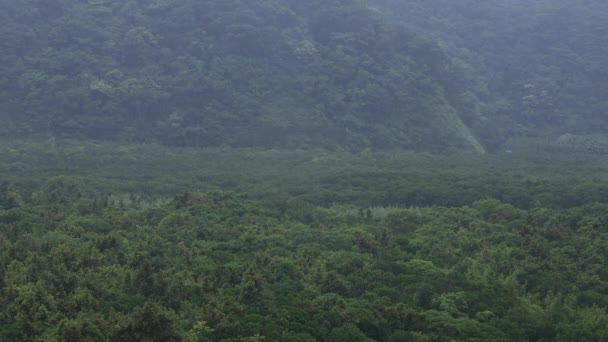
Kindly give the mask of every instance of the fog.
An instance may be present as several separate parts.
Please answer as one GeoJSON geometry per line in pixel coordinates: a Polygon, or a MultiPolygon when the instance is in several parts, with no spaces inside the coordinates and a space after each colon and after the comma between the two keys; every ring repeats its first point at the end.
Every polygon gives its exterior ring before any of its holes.
{"type": "Polygon", "coordinates": [[[608,2],[595,0],[0,0],[0,319],[0,341],[220,341],[224,342],[303,341],[608,341],[608,276],[606,265],[608,210],[608,2]]]}
{"type": "Polygon", "coordinates": [[[452,152],[465,149],[490,152],[516,136],[556,138],[564,134],[602,134],[605,126],[606,53],[607,5],[599,1],[399,1],[395,0],[307,2],[277,0],[244,2],[188,1],[141,2],[99,1],[59,1],[52,3],[2,1],[2,72],[3,134],[23,135],[36,134],[104,140],[155,142],[177,146],[247,146],[301,148],[402,149],[436,152],[452,152]]]}

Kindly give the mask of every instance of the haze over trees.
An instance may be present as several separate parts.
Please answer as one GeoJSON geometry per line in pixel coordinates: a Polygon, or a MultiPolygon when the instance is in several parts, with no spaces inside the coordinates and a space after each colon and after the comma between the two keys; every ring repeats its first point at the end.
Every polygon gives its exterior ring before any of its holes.
{"type": "Polygon", "coordinates": [[[608,71],[604,57],[608,52],[606,43],[608,3],[600,1],[577,0],[573,1],[550,0],[528,1],[521,0],[499,1],[495,0],[485,1],[467,0],[461,1],[371,0],[370,3],[384,10],[395,23],[438,39],[448,46],[451,52],[466,61],[491,95],[487,103],[492,103],[495,121],[509,127],[519,126],[520,133],[531,135],[588,134],[604,134],[607,127],[607,105],[605,95],[608,90],[608,71]]]}
{"type": "Polygon", "coordinates": [[[0,341],[325,341],[608,341],[608,274],[605,268],[608,245],[608,133],[608,65],[608,3],[597,0],[220,0],[22,0],[0,0],[0,317],[0,341]]]}
{"type": "Polygon", "coordinates": [[[283,147],[409,148],[440,151],[449,147],[482,149],[467,124],[474,125],[482,114],[473,112],[478,103],[451,103],[451,99],[463,97],[471,84],[447,84],[454,62],[436,43],[393,25],[383,16],[359,1],[301,2],[281,0],[263,1],[172,1],[145,3],[117,1],[61,1],[48,5],[36,2],[3,2],[3,64],[12,66],[2,70],[5,131],[19,134],[34,133],[102,139],[124,139],[134,141],[160,141],[173,145],[204,146],[217,145],[283,147]]]}
{"type": "Polygon", "coordinates": [[[4,132],[139,141],[160,141],[173,145],[202,146],[216,145],[282,147],[404,148],[434,151],[496,146],[512,136],[599,133],[605,128],[606,92],[605,41],[607,5],[601,2],[517,1],[432,1],[398,0],[301,2],[284,0],[234,1],[62,1],[47,4],[37,1],[1,2],[2,63],[6,66],[1,72],[4,132]]]}

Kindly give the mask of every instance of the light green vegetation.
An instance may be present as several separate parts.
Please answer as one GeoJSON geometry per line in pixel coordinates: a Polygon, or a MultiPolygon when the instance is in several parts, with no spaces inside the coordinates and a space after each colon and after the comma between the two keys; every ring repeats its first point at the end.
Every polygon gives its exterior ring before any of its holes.
{"type": "Polygon", "coordinates": [[[608,336],[605,254],[608,247],[605,226],[608,209],[604,203],[559,210],[536,206],[526,211],[495,200],[483,200],[461,208],[435,207],[391,210],[375,217],[378,208],[355,214],[336,208],[327,211],[291,202],[278,206],[253,202],[233,193],[213,192],[205,194],[185,193],[164,204],[111,203],[102,197],[91,196],[67,179],[51,180],[44,189],[25,198],[12,186],[3,189],[0,213],[0,336],[6,340],[41,341],[388,341],[502,341],[605,340],[608,336]]]}

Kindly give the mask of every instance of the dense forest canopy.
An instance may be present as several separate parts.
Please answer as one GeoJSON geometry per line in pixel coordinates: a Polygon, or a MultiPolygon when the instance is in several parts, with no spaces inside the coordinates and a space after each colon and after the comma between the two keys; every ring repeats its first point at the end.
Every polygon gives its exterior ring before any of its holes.
{"type": "Polygon", "coordinates": [[[0,333],[0,341],[69,342],[75,341],[296,342],[608,341],[608,172],[607,95],[608,3],[597,0],[159,0],[0,0],[0,333]]]}
{"type": "Polygon", "coordinates": [[[0,215],[0,336],[9,341],[459,341],[601,341],[608,338],[607,289],[608,274],[605,270],[607,205],[599,204],[559,211],[536,206],[526,212],[495,200],[477,201],[472,207],[352,210],[345,208],[322,209],[286,203],[283,207],[267,207],[228,192],[182,193],[169,202],[153,205],[138,200],[94,197],[80,191],[69,178],[55,178],[41,191],[23,199],[16,190],[3,185],[0,215]]]}

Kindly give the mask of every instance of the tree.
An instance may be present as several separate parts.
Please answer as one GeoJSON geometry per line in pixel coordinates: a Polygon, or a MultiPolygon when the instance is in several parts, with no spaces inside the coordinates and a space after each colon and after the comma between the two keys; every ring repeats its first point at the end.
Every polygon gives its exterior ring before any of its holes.
{"type": "Polygon", "coordinates": [[[142,342],[165,341],[181,341],[180,336],[173,327],[172,320],[164,308],[153,302],[148,301],[143,306],[138,308],[129,315],[125,323],[110,336],[110,341],[142,342]]]}

